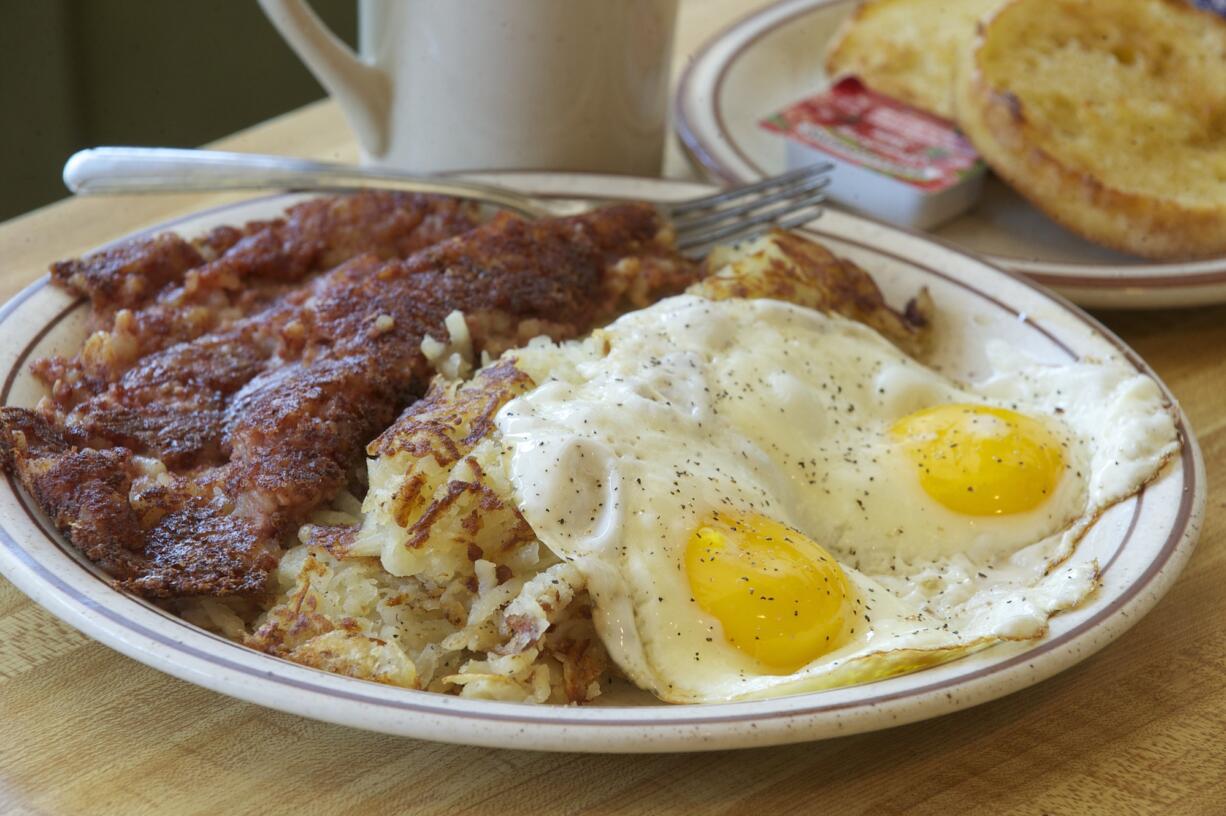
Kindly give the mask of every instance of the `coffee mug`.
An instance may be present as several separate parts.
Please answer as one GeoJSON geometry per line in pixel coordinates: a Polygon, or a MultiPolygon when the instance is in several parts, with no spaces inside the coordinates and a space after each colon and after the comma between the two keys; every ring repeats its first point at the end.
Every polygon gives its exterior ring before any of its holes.
{"type": "Polygon", "coordinates": [[[677,0],[361,0],[359,18],[361,59],[334,36],[303,0],[260,0],[261,7],[289,44],[340,105],[357,136],[364,161],[419,172],[491,169],[576,170],[656,175],[661,168],[666,124],[668,84],[677,0]]]}

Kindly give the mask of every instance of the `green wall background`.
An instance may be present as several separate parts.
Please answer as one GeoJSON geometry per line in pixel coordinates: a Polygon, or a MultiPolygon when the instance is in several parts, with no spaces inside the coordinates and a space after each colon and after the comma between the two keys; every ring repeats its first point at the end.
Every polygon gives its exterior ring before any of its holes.
{"type": "MultiPolygon", "coordinates": [[[[59,176],[65,159],[77,149],[104,144],[196,146],[323,97],[323,90],[282,41],[252,0],[0,0],[0,221],[66,196],[59,176]]],[[[313,0],[313,8],[349,43],[356,41],[356,2],[352,0],[313,0]]]]}

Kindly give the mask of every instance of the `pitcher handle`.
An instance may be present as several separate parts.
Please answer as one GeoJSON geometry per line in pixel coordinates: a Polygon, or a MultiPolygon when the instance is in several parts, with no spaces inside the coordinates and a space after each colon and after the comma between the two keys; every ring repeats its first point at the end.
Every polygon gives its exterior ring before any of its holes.
{"type": "Polygon", "coordinates": [[[259,0],[259,4],[270,21],[331,96],[337,100],[367,155],[374,157],[383,155],[387,148],[389,111],[391,94],[390,79],[385,73],[363,62],[338,38],[326,26],[304,0],[259,0]]]}

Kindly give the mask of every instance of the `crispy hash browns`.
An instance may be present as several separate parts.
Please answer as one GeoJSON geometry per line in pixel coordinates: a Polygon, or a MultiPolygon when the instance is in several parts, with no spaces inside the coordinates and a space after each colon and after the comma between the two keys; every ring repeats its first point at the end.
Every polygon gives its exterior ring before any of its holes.
{"type": "Polygon", "coordinates": [[[92,300],[92,333],[78,356],[39,361],[33,368],[51,392],[35,409],[0,408],[0,455],[70,541],[113,576],[118,587],[150,597],[193,622],[267,653],[325,670],[394,685],[496,700],[577,703],[599,696],[613,668],[591,622],[592,606],[581,574],[542,545],[517,508],[494,418],[503,404],[580,361],[602,354],[601,334],[587,334],[619,314],[684,290],[708,298],[773,298],[840,313],[870,325],[912,354],[923,351],[932,309],[924,291],[900,313],[889,308],[868,274],[815,243],[781,232],[739,248],[715,250],[701,268],[673,251],[671,230],[648,205],[618,205],[575,217],[526,222],[501,216],[481,226],[467,207],[443,199],[368,193],[310,201],[275,221],[218,230],[192,242],[168,234],[54,267],[55,282],[92,300]]]}

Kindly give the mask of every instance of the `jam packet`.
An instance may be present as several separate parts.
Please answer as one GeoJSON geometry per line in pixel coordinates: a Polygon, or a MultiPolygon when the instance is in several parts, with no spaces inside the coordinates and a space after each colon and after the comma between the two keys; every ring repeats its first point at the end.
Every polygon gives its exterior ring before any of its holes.
{"type": "Polygon", "coordinates": [[[828,160],[835,165],[828,191],[829,198],[849,208],[910,228],[930,228],[959,215],[977,201],[987,167],[971,145],[950,122],[869,89],[858,77],[845,75],[826,90],[799,101],[761,121],[762,127],[787,137],[787,161],[790,169],[828,160]]]}

